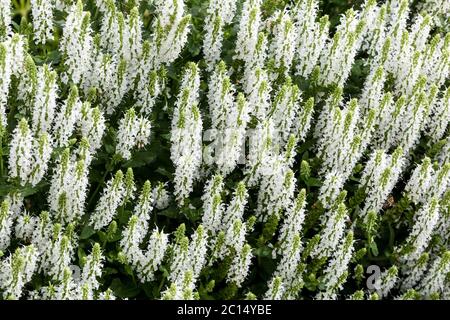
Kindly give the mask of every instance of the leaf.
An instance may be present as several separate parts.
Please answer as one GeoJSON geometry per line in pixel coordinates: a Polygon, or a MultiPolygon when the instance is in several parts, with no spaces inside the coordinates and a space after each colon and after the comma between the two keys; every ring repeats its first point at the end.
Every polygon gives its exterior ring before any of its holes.
{"type": "Polygon", "coordinates": [[[311,139],[307,141],[306,141],[300,145],[297,149],[297,153],[300,154],[304,152],[312,147],[316,141],[316,139],[311,139]]]}
{"type": "Polygon", "coordinates": [[[112,281],[110,288],[118,298],[132,298],[138,295],[140,291],[138,287],[133,283],[130,281],[123,282],[119,279],[117,278],[112,281]]]}
{"type": "Polygon", "coordinates": [[[115,147],[113,145],[109,144],[105,144],[105,149],[108,154],[112,154],[115,153],[115,147]]]}
{"type": "Polygon", "coordinates": [[[307,186],[314,187],[318,187],[322,186],[322,184],[321,180],[318,179],[313,177],[311,177],[307,179],[305,183],[306,183],[307,186]]]}
{"type": "Polygon", "coordinates": [[[80,235],[80,239],[87,239],[91,237],[92,235],[96,233],[96,231],[88,224],[83,227],[83,228],[80,235]]]}
{"type": "Polygon", "coordinates": [[[157,153],[153,151],[145,151],[141,152],[138,152],[133,155],[132,159],[131,159],[123,164],[123,167],[127,167],[125,168],[132,167],[141,167],[151,163],[155,161],[157,157],[157,153]]]}
{"type": "Polygon", "coordinates": [[[20,193],[23,195],[21,196],[27,197],[35,194],[39,192],[43,189],[49,185],[48,182],[44,181],[42,181],[33,187],[31,186],[27,186],[24,188],[20,190],[20,193]]]}
{"type": "Polygon", "coordinates": [[[173,206],[159,212],[158,211],[158,215],[167,216],[167,217],[175,219],[177,216],[178,218],[179,213],[178,209],[175,207],[173,206]]]}
{"type": "Polygon", "coordinates": [[[378,256],[379,254],[378,248],[376,242],[372,241],[370,245],[370,247],[371,251],[374,256],[378,256]]]}
{"type": "Polygon", "coordinates": [[[158,167],[156,170],[156,172],[170,179],[172,179],[173,175],[173,174],[166,169],[162,167],[158,167]]]}
{"type": "Polygon", "coordinates": [[[80,246],[79,245],[77,252],[78,258],[80,262],[83,261],[83,260],[86,256],[86,253],[85,253],[83,248],[80,246]]]}
{"type": "MultiPolygon", "coordinates": [[[[129,210],[119,210],[118,217],[119,222],[122,224],[127,224],[127,223],[130,218],[132,214],[133,213],[129,210]]],[[[119,233],[120,235],[120,232],[119,233]]]]}

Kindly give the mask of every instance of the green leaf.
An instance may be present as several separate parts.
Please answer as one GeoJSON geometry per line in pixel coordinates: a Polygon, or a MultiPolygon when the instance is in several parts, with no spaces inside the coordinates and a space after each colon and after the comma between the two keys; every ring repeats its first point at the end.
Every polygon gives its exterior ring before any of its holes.
{"type": "Polygon", "coordinates": [[[110,287],[111,289],[117,297],[122,298],[132,298],[138,295],[140,291],[139,289],[133,282],[125,280],[123,282],[119,279],[115,278],[112,282],[110,287]]]}
{"type": "Polygon", "coordinates": [[[158,215],[167,216],[167,217],[175,219],[176,218],[179,216],[179,211],[176,207],[172,206],[166,209],[159,212],[158,211],[158,215]]]}
{"type": "Polygon", "coordinates": [[[305,182],[307,186],[314,187],[318,187],[322,186],[322,184],[321,180],[318,179],[313,177],[310,177],[310,178],[305,181],[307,182],[305,182]]]}
{"type": "Polygon", "coordinates": [[[136,152],[131,159],[123,164],[123,167],[141,167],[151,163],[155,161],[157,157],[157,153],[153,151],[143,151],[141,152],[136,152]]]}
{"type": "Polygon", "coordinates": [[[91,237],[92,235],[96,233],[96,232],[91,226],[87,224],[83,228],[80,235],[80,239],[87,239],[91,237]]]}
{"type": "Polygon", "coordinates": [[[376,242],[372,241],[374,242],[371,242],[370,247],[371,251],[374,256],[378,256],[379,254],[378,248],[376,242]]]}

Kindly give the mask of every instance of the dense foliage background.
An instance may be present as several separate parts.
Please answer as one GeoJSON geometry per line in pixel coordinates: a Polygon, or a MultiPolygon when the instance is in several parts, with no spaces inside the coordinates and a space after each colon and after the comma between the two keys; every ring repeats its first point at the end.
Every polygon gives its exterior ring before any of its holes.
{"type": "MultiPolygon", "coordinates": [[[[169,192],[173,190],[174,167],[170,157],[170,143],[171,123],[175,102],[179,91],[182,72],[188,62],[196,62],[201,70],[200,107],[205,129],[209,126],[207,94],[210,72],[206,71],[202,52],[203,30],[208,0],[185,0],[186,5],[192,17],[192,24],[187,43],[179,57],[166,70],[167,79],[165,91],[159,97],[151,114],[151,136],[149,145],[133,150],[131,159],[125,160],[116,155],[118,122],[136,101],[131,93],[126,94],[116,111],[107,118],[107,126],[101,147],[97,152],[90,168],[89,187],[85,216],[75,229],[80,238],[72,264],[82,266],[83,260],[91,251],[94,243],[100,243],[105,260],[100,282],[102,291],[110,288],[117,298],[159,299],[168,285],[169,264],[165,262],[159,267],[154,281],[141,284],[132,268],[122,258],[119,242],[134,208],[135,200],[121,205],[113,223],[100,231],[95,231],[89,224],[89,213],[93,211],[108,180],[120,169],[125,173],[131,167],[138,191],[147,179],[155,186],[160,182],[165,183],[169,192]]],[[[365,290],[366,270],[369,265],[377,265],[383,270],[400,263],[393,249],[405,242],[413,222],[413,217],[418,208],[404,197],[403,190],[415,167],[426,155],[432,159],[440,152],[444,141],[431,145],[424,135],[413,152],[400,180],[387,199],[374,234],[359,226],[354,226],[355,252],[348,269],[349,276],[341,294],[345,297],[360,289],[365,290]]],[[[274,259],[272,254],[280,222],[277,217],[264,223],[257,222],[247,238],[254,254],[249,275],[240,289],[224,281],[230,261],[225,260],[205,267],[201,273],[197,287],[199,299],[226,299],[264,296],[279,259],[274,259]]],[[[322,163],[315,153],[316,141],[311,130],[306,139],[297,145],[294,169],[298,190],[306,188],[306,218],[302,234],[304,247],[321,230],[320,216],[326,211],[318,199],[320,188],[324,181],[319,172],[322,163]]],[[[21,186],[9,178],[6,166],[12,132],[26,112],[14,95],[9,94],[7,127],[3,128],[0,148],[0,196],[5,197],[13,191],[19,191],[24,197],[24,210],[35,216],[48,208],[47,197],[50,185],[50,174],[35,186],[21,186]]],[[[26,36],[28,40],[28,51],[37,65],[50,64],[58,73],[63,69],[59,41],[62,34],[66,13],[55,11],[54,39],[38,45],[33,40],[32,20],[29,0],[13,0],[12,4],[13,12],[13,31],[26,36]]],[[[195,186],[187,201],[180,207],[173,198],[168,207],[161,210],[154,207],[149,224],[172,235],[182,223],[186,225],[186,234],[192,234],[199,224],[203,215],[202,200],[205,184],[211,175],[205,175],[195,186]]],[[[361,175],[369,153],[363,155],[343,188],[348,192],[344,202],[347,207],[350,219],[346,223],[350,226],[357,216],[364,198],[359,186],[361,175]]],[[[369,71],[366,52],[359,52],[353,63],[350,76],[344,86],[344,100],[348,101],[361,93],[369,71]]],[[[319,115],[325,101],[335,88],[318,86],[314,81],[293,75],[293,82],[301,88],[303,101],[313,96],[316,102],[313,123],[319,115]]],[[[318,16],[327,14],[330,18],[330,29],[333,34],[340,17],[350,8],[360,9],[363,1],[339,0],[320,0],[318,16]]],[[[222,58],[230,69],[242,70],[242,61],[233,59],[238,23],[233,23],[225,28],[222,58]]],[[[314,298],[321,285],[321,265],[308,260],[301,297],[305,299],[314,298]]],[[[140,1],[139,12],[143,20],[143,39],[149,38],[154,15],[152,1],[140,1]]],[[[240,166],[224,178],[225,189],[222,201],[228,204],[236,184],[245,177],[240,166]]],[[[263,0],[262,16],[265,20],[291,2],[286,0],[263,0]]],[[[91,26],[95,33],[100,31],[101,14],[93,1],[83,1],[84,9],[91,12],[91,26]]],[[[249,188],[250,195],[244,216],[245,221],[255,214],[258,188],[249,188]]],[[[50,279],[37,273],[26,286],[26,290],[35,290],[47,285],[50,279]]],[[[135,6],[136,1],[116,1],[118,9],[126,14],[135,6]]],[[[59,92],[58,103],[62,103],[71,87],[58,80],[59,92]]],[[[24,243],[14,239],[3,255],[7,256],[24,243]]],[[[93,106],[100,105],[100,98],[94,95],[85,96],[80,92],[82,99],[89,100],[93,106]]],[[[63,150],[53,149],[50,168],[54,167],[63,150]]],[[[411,18],[418,12],[417,0],[411,3],[411,18]]],[[[280,76],[272,85],[278,89],[286,80],[280,76]]],[[[231,76],[233,82],[238,82],[240,70],[231,76]]],[[[430,36],[443,31],[434,27],[430,36]]],[[[385,88],[389,88],[393,80],[388,78],[385,88]]],[[[17,80],[13,80],[11,92],[17,85],[17,80]]],[[[389,297],[395,297],[398,291],[394,289],[389,297]]],[[[436,238],[431,243],[443,240],[436,238]]]]}

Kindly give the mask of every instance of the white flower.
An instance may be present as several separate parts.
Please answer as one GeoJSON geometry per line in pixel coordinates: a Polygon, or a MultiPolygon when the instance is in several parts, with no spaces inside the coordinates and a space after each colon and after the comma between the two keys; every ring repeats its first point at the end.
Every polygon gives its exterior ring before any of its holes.
{"type": "Polygon", "coordinates": [[[85,91],[94,86],[97,91],[101,102],[105,107],[106,114],[110,115],[113,114],[118,105],[120,104],[130,85],[127,73],[127,68],[128,64],[126,60],[122,58],[120,58],[99,52],[94,61],[93,69],[98,71],[94,74],[93,72],[85,87],[85,91]]]}
{"type": "Polygon", "coordinates": [[[65,149],[59,158],[56,167],[54,169],[50,187],[48,200],[51,213],[61,222],[71,222],[73,219],[70,203],[70,196],[73,191],[72,189],[73,181],[73,165],[70,159],[70,153],[69,149],[65,149]]]}
{"type": "Polygon", "coordinates": [[[254,79],[252,79],[252,90],[248,97],[248,101],[249,113],[253,116],[260,120],[266,119],[270,108],[270,100],[271,86],[269,81],[267,72],[261,69],[257,69],[254,74],[254,79]]]}
{"type": "Polygon", "coordinates": [[[243,223],[241,219],[237,219],[227,227],[226,225],[225,234],[225,239],[224,244],[228,247],[224,249],[224,254],[228,255],[231,253],[233,256],[233,253],[239,254],[241,251],[246,241],[247,229],[247,224],[243,223]]]}
{"type": "Polygon", "coordinates": [[[173,246],[174,257],[171,264],[170,269],[169,279],[175,286],[184,288],[184,290],[188,289],[190,292],[189,297],[195,288],[195,284],[202,269],[206,262],[207,244],[207,235],[202,225],[199,225],[192,236],[190,243],[187,237],[183,237],[173,246]]]}
{"type": "Polygon", "coordinates": [[[74,178],[72,182],[72,190],[70,198],[69,206],[75,220],[81,217],[85,212],[85,205],[86,199],[88,195],[88,190],[89,185],[88,176],[89,174],[88,161],[80,160],[75,163],[73,171],[74,178]]]}
{"type": "Polygon", "coordinates": [[[341,174],[335,170],[331,170],[325,175],[324,180],[319,192],[319,199],[325,208],[330,208],[338,197],[343,188],[345,182],[341,174]]]}
{"type": "Polygon", "coordinates": [[[269,300],[281,300],[283,296],[285,289],[284,284],[281,278],[282,277],[273,277],[269,283],[268,285],[268,289],[265,295],[264,299],[269,300]]]}
{"type": "Polygon", "coordinates": [[[141,281],[146,282],[154,280],[154,274],[158,269],[163,260],[166,251],[168,247],[168,235],[161,231],[160,232],[157,228],[152,231],[147,245],[147,249],[140,258],[141,258],[137,267],[137,271],[141,281]]]}
{"type": "MultiPolygon", "coordinates": [[[[165,88],[165,69],[162,68],[159,72],[155,71],[147,72],[150,68],[146,62],[147,58],[142,56],[138,66],[137,74],[138,72],[138,78],[136,86],[136,90],[134,91],[135,97],[137,100],[136,105],[139,109],[140,113],[147,115],[151,115],[153,107],[155,104],[159,95],[161,95],[165,88]]],[[[151,49],[150,45],[148,41],[144,42],[143,52],[149,52],[151,49]]]]}
{"type": "Polygon", "coordinates": [[[197,106],[198,98],[199,82],[200,82],[197,65],[193,63],[189,63],[183,76],[180,92],[178,96],[172,120],[171,141],[171,159],[175,166],[175,176],[174,180],[175,188],[175,196],[180,203],[189,195],[193,188],[193,181],[197,178],[202,159],[202,120],[200,112],[197,106]]]}
{"type": "Polygon", "coordinates": [[[286,209],[291,205],[294,195],[296,179],[292,170],[287,167],[285,163],[277,157],[265,158],[266,163],[264,163],[261,181],[257,202],[256,215],[259,220],[264,222],[272,215],[280,216],[281,212],[286,209]]]}
{"type": "Polygon", "coordinates": [[[79,1],[71,7],[65,22],[63,33],[59,44],[63,57],[66,70],[61,76],[62,81],[65,83],[71,82],[78,85],[81,81],[85,81],[84,77],[91,71],[92,65],[92,60],[93,42],[90,25],[90,13],[86,11],[83,11],[83,1],[79,1]]]}
{"type": "Polygon", "coordinates": [[[5,200],[7,200],[8,201],[10,205],[10,209],[14,217],[17,217],[22,211],[24,204],[23,202],[24,198],[22,194],[18,191],[14,190],[15,191],[11,191],[6,195],[5,200]]]}
{"type": "Polygon", "coordinates": [[[0,42],[0,124],[2,127],[6,125],[6,105],[8,98],[10,84],[11,80],[12,68],[11,69],[12,64],[12,60],[11,55],[6,44],[0,42]]]}
{"type": "Polygon", "coordinates": [[[364,87],[361,96],[359,100],[359,104],[362,110],[363,115],[367,115],[368,111],[371,109],[378,110],[381,101],[383,96],[383,88],[385,80],[385,73],[382,67],[378,67],[376,68],[372,68],[370,73],[364,84],[364,87]]]}
{"type": "Polygon", "coordinates": [[[404,160],[402,156],[403,152],[402,148],[397,148],[392,155],[388,155],[381,151],[377,151],[373,153],[369,161],[370,165],[367,166],[361,179],[361,186],[366,188],[366,195],[365,204],[361,212],[361,216],[367,216],[368,211],[375,211],[376,214],[381,210],[389,194],[394,187],[400,175],[403,165],[404,160]]]}
{"type": "Polygon", "coordinates": [[[233,193],[233,197],[226,209],[223,216],[222,224],[225,226],[230,227],[234,221],[243,219],[243,216],[248,199],[248,193],[244,182],[240,181],[236,187],[233,193]]]}
{"type": "Polygon", "coordinates": [[[440,139],[444,137],[445,133],[450,117],[450,87],[445,90],[441,99],[436,103],[432,104],[427,121],[426,120],[427,126],[426,131],[427,135],[431,137],[431,142],[434,143],[438,142],[440,139]]]}
{"type": "Polygon", "coordinates": [[[450,270],[450,252],[447,251],[440,256],[441,257],[436,257],[426,275],[423,279],[421,283],[419,292],[426,298],[430,298],[431,295],[435,294],[439,295],[443,293],[447,275],[450,270]]]}
{"type": "Polygon", "coordinates": [[[418,142],[425,117],[429,107],[425,92],[423,89],[424,79],[421,79],[415,88],[415,92],[403,110],[398,121],[398,125],[399,132],[397,136],[398,145],[406,152],[413,148],[418,142]]]}
{"type": "Polygon", "coordinates": [[[414,224],[410,233],[406,241],[406,245],[412,249],[406,254],[402,257],[404,261],[409,261],[418,259],[422,254],[425,250],[431,238],[432,232],[438,221],[439,217],[439,206],[438,199],[434,197],[417,212],[414,218],[414,224]]]}
{"type": "Polygon", "coordinates": [[[72,271],[68,266],[64,270],[62,279],[57,285],[51,284],[45,287],[41,287],[39,291],[33,291],[29,294],[31,299],[54,300],[76,300],[81,299],[81,289],[76,281],[72,278],[72,271]]]}
{"type": "Polygon", "coordinates": [[[11,33],[11,2],[8,0],[1,0],[0,3],[0,41],[1,41],[7,36],[11,33]]]}
{"type": "Polygon", "coordinates": [[[81,274],[81,277],[79,285],[82,286],[86,286],[89,290],[93,291],[99,289],[100,283],[98,278],[102,275],[102,269],[104,261],[104,257],[103,257],[99,243],[95,243],[90,254],[86,258],[81,274]]]}
{"type": "Polygon", "coordinates": [[[192,270],[192,281],[194,285],[201,272],[205,264],[206,260],[207,247],[208,243],[206,231],[201,224],[199,225],[192,236],[190,245],[189,250],[190,263],[190,267],[192,270]]]}
{"type": "Polygon", "coordinates": [[[160,210],[166,209],[169,205],[171,200],[171,197],[169,193],[166,189],[166,184],[161,182],[159,182],[156,187],[153,188],[152,195],[154,202],[155,207],[160,210]]]}
{"type": "Polygon", "coordinates": [[[293,10],[294,21],[296,22],[298,35],[297,38],[295,58],[296,62],[296,73],[306,78],[309,76],[313,69],[317,64],[320,53],[323,49],[328,38],[328,33],[329,25],[328,16],[323,16],[318,23],[315,21],[317,17],[318,7],[318,0],[303,0],[297,2],[297,3],[293,10]]]}
{"type": "Polygon", "coordinates": [[[18,216],[15,223],[14,234],[16,238],[26,241],[31,241],[34,231],[37,226],[38,218],[34,216],[32,216],[26,212],[24,212],[24,213],[18,216]]]}
{"type": "Polygon", "coordinates": [[[94,212],[90,218],[90,223],[96,231],[109,224],[115,216],[117,208],[121,205],[125,195],[125,190],[123,180],[123,174],[121,170],[118,170],[115,175],[112,179],[108,181],[98,202],[94,212]]]}
{"type": "Polygon", "coordinates": [[[273,275],[273,277],[280,277],[285,285],[285,291],[284,296],[288,299],[295,298],[303,283],[301,274],[299,273],[300,256],[302,249],[302,245],[300,236],[305,216],[305,204],[306,192],[303,188],[299,193],[294,203],[290,206],[285,215],[285,217],[280,229],[278,240],[278,253],[281,258],[273,275]]]}
{"type": "MultiPolygon", "coordinates": [[[[301,233],[303,223],[305,218],[306,194],[306,190],[302,189],[298,194],[293,204],[290,206],[285,215],[284,220],[280,228],[280,232],[278,238],[278,240],[280,247],[279,251],[280,255],[286,255],[286,251],[293,241],[295,236],[301,233]]],[[[299,251],[302,248],[298,247],[299,251]]]]}
{"type": "Polygon", "coordinates": [[[67,268],[71,261],[71,256],[74,250],[70,242],[71,242],[69,238],[65,236],[59,238],[54,240],[48,248],[51,248],[51,252],[45,252],[47,260],[46,262],[45,257],[43,263],[47,263],[45,272],[54,280],[62,280],[65,268],[67,268]]]}
{"type": "Polygon", "coordinates": [[[12,75],[16,76],[16,77],[20,78],[21,74],[24,70],[25,63],[26,45],[26,38],[22,35],[17,34],[13,34],[12,37],[7,38],[5,42],[10,52],[9,53],[11,56],[11,67],[10,65],[12,75]]]}
{"type": "Polygon", "coordinates": [[[365,39],[363,39],[362,48],[367,49],[369,54],[374,61],[372,62],[374,63],[378,62],[382,55],[383,46],[384,46],[386,39],[387,8],[387,4],[384,4],[379,7],[375,7],[373,23],[367,26],[370,31],[366,33],[365,39]]]}
{"type": "Polygon", "coordinates": [[[32,112],[32,130],[37,133],[41,131],[49,131],[53,121],[56,108],[57,91],[58,89],[56,81],[57,75],[56,71],[51,70],[50,66],[46,65],[38,67],[36,95],[32,112]]]}
{"type": "Polygon", "coordinates": [[[400,1],[392,1],[388,4],[387,13],[388,11],[387,24],[387,35],[391,40],[391,45],[390,52],[386,67],[387,67],[389,71],[395,74],[397,70],[397,68],[401,67],[401,63],[397,63],[403,60],[402,52],[407,53],[403,50],[407,49],[406,42],[402,39],[405,35],[407,21],[409,14],[409,5],[408,0],[402,0],[400,1]]]}
{"type": "Polygon", "coordinates": [[[32,169],[33,161],[31,152],[32,148],[33,138],[27,122],[25,118],[22,118],[15,128],[13,132],[12,139],[10,145],[9,168],[9,176],[12,178],[19,178],[22,185],[23,185],[27,182],[32,169]]]}
{"type": "Polygon", "coordinates": [[[102,146],[101,142],[106,128],[104,116],[100,109],[96,107],[92,109],[89,103],[83,103],[81,110],[81,117],[79,125],[82,135],[87,138],[90,147],[90,151],[93,153],[102,146]]]}
{"type": "Polygon", "coordinates": [[[8,200],[4,200],[1,204],[0,211],[0,250],[4,250],[9,246],[11,238],[12,228],[12,215],[10,211],[9,204],[8,200]]]}
{"type": "Polygon", "coordinates": [[[261,20],[261,13],[260,8],[261,4],[261,0],[246,0],[243,5],[241,19],[239,23],[239,27],[235,47],[236,54],[235,59],[243,60],[245,63],[250,64],[252,63],[258,40],[258,34],[260,26],[261,20]]]}
{"type": "Polygon", "coordinates": [[[234,96],[235,90],[226,73],[226,68],[224,63],[220,61],[211,77],[209,84],[208,100],[212,127],[207,133],[211,133],[209,138],[213,141],[208,147],[206,152],[213,151],[212,158],[221,173],[225,175],[230,173],[236,166],[242,155],[245,139],[246,126],[249,119],[248,114],[248,106],[243,95],[240,92],[235,100],[234,96]]]}
{"type": "Polygon", "coordinates": [[[345,231],[345,223],[348,218],[348,214],[345,205],[342,203],[337,206],[338,207],[333,208],[331,212],[327,213],[326,221],[323,225],[320,235],[320,241],[314,249],[311,254],[312,257],[321,258],[326,257],[330,257],[335,249],[337,247],[343,236],[345,231]]]}
{"type": "Polygon", "coordinates": [[[75,128],[75,124],[80,120],[81,116],[81,108],[82,104],[80,101],[78,94],[78,90],[76,86],[72,86],[69,93],[67,98],[55,117],[54,133],[56,145],[60,147],[65,147],[67,143],[75,128]]]}
{"type": "Polygon", "coordinates": [[[253,53],[251,57],[246,61],[242,79],[243,83],[243,87],[245,94],[249,95],[258,88],[256,84],[260,79],[260,74],[262,69],[264,69],[265,64],[267,56],[267,35],[263,32],[259,32],[258,35],[255,48],[253,53]]]}
{"type": "Polygon", "coordinates": [[[101,292],[98,297],[98,300],[116,300],[116,296],[114,296],[113,292],[112,294],[112,290],[108,288],[105,292],[101,292]]]}
{"type": "Polygon", "coordinates": [[[396,284],[398,280],[398,270],[396,266],[392,266],[392,267],[382,273],[376,281],[375,280],[374,289],[378,291],[377,292],[380,298],[386,297],[396,284]]]}
{"type": "Polygon", "coordinates": [[[142,258],[143,254],[139,247],[139,245],[145,235],[147,231],[146,227],[148,223],[146,219],[140,218],[136,215],[132,215],[125,228],[122,233],[122,238],[120,244],[122,251],[127,261],[132,265],[137,265],[142,258]]]}
{"type": "Polygon", "coordinates": [[[448,32],[448,24],[444,23],[450,18],[450,5],[448,1],[442,0],[425,0],[418,4],[419,8],[430,14],[433,20],[434,25],[440,27],[445,28],[448,32]]]}
{"type": "MultiPolygon", "coordinates": [[[[269,47],[269,55],[275,64],[273,66],[278,73],[286,77],[289,74],[292,64],[296,47],[295,44],[297,40],[297,34],[298,30],[295,25],[288,10],[276,12],[272,18],[268,22],[271,26],[272,40],[269,47]]],[[[276,79],[277,75],[271,75],[276,79]]]]}
{"type": "Polygon", "coordinates": [[[43,178],[47,171],[49,161],[50,161],[52,150],[53,150],[51,138],[48,133],[42,131],[33,141],[33,161],[32,168],[30,174],[29,181],[33,187],[40,182],[43,178]]]}
{"type": "Polygon", "coordinates": [[[56,223],[52,227],[51,231],[46,236],[43,240],[46,242],[43,248],[38,248],[41,254],[40,259],[39,271],[43,272],[55,281],[59,281],[63,279],[65,269],[68,267],[73,259],[75,249],[75,245],[77,244],[74,232],[74,226],[69,224],[65,230],[64,230],[61,225],[56,223]]]}
{"type": "Polygon", "coordinates": [[[365,23],[365,21],[359,19],[358,14],[350,8],[341,19],[336,31],[331,41],[327,43],[326,47],[321,56],[320,63],[320,70],[321,70],[319,79],[321,84],[326,85],[334,84],[337,86],[343,86],[350,74],[351,68],[356,55],[361,34],[362,29],[358,27],[360,23],[365,23]]]}
{"type": "Polygon", "coordinates": [[[429,253],[425,252],[416,260],[412,261],[408,264],[404,264],[404,277],[401,282],[401,286],[402,290],[406,290],[415,287],[422,278],[426,271],[427,271],[429,259],[429,253]]]}
{"type": "Polygon", "coordinates": [[[77,0],[56,0],[54,1],[55,9],[63,12],[67,12],[70,9],[71,5],[77,0]]]}
{"type": "Polygon", "coordinates": [[[431,186],[432,180],[432,176],[434,171],[431,165],[431,158],[425,157],[420,165],[417,166],[415,170],[414,170],[410,179],[405,187],[405,191],[407,194],[409,199],[416,204],[421,203],[425,203],[427,199],[427,195],[431,186]]]}
{"type": "Polygon", "coordinates": [[[103,11],[103,18],[100,30],[100,40],[102,48],[106,49],[107,52],[117,57],[118,59],[125,58],[124,55],[127,54],[127,58],[129,58],[129,50],[127,42],[129,38],[129,29],[128,29],[122,12],[116,8],[114,0],[105,0],[99,10],[103,11]]]}
{"type": "Polygon", "coordinates": [[[38,44],[45,44],[49,40],[53,40],[53,8],[54,2],[46,0],[31,0],[31,10],[32,20],[34,32],[34,41],[38,44]]]}
{"type": "Polygon", "coordinates": [[[332,249],[336,248],[332,258],[324,271],[324,275],[321,280],[325,288],[325,291],[319,292],[316,297],[320,299],[336,299],[337,292],[341,289],[347,278],[349,272],[348,267],[354,248],[353,231],[349,231],[345,237],[339,243],[336,243],[336,246],[332,249]]]}
{"type": "Polygon", "coordinates": [[[148,231],[148,222],[150,218],[150,214],[153,208],[151,203],[153,202],[150,182],[146,181],[144,185],[137,204],[132,216],[123,232],[123,236],[120,243],[126,257],[129,263],[137,267],[144,256],[139,247],[140,244],[144,239],[148,231]]]}
{"type": "Polygon", "coordinates": [[[23,287],[30,281],[35,271],[38,258],[38,253],[35,247],[32,244],[27,246],[17,248],[14,253],[13,253],[5,259],[0,262],[0,287],[3,292],[3,298],[18,299],[22,296],[23,287]]]}
{"type": "Polygon", "coordinates": [[[133,108],[130,108],[126,113],[124,117],[120,120],[119,125],[119,129],[117,135],[117,140],[116,153],[121,155],[125,159],[131,159],[131,151],[135,146],[142,147],[148,144],[150,135],[150,121],[143,117],[137,117],[133,108]]]}
{"type": "Polygon", "coordinates": [[[203,40],[203,51],[207,64],[207,68],[211,71],[219,60],[221,55],[224,27],[230,23],[234,16],[236,8],[236,0],[211,0],[208,7],[206,19],[204,25],[205,34],[203,40]]]}
{"type": "Polygon", "coordinates": [[[125,52],[123,54],[127,61],[128,83],[133,83],[138,73],[139,66],[140,62],[140,58],[142,54],[142,22],[140,17],[138,8],[134,7],[127,18],[126,23],[126,27],[128,30],[128,42],[123,48],[125,52]]]}
{"type": "Polygon", "coordinates": [[[258,183],[264,172],[270,173],[264,168],[271,169],[269,164],[265,165],[269,159],[272,159],[271,163],[276,163],[277,161],[286,161],[283,159],[272,158],[274,151],[274,147],[272,139],[275,135],[275,128],[272,119],[269,119],[259,123],[255,129],[250,132],[249,141],[249,150],[246,163],[247,185],[251,187],[258,183]]]}
{"type": "Polygon", "coordinates": [[[154,66],[157,67],[161,64],[170,64],[178,57],[187,41],[187,36],[189,32],[189,27],[191,16],[185,14],[185,5],[184,0],[155,0],[156,17],[152,25],[154,32],[152,35],[152,40],[155,45],[154,66]]]}
{"type": "MultiPolygon", "coordinates": [[[[277,278],[281,279],[283,285],[283,289],[280,294],[283,299],[294,299],[298,293],[299,289],[300,289],[303,282],[301,273],[299,274],[298,270],[300,259],[300,255],[302,247],[301,245],[300,236],[297,234],[285,244],[284,252],[279,262],[271,280],[269,283],[269,289],[272,281],[273,281],[277,278]]],[[[266,295],[270,293],[267,291],[266,295]]]]}
{"type": "Polygon", "coordinates": [[[13,178],[19,178],[21,185],[25,185],[28,181],[33,186],[40,182],[44,175],[45,175],[52,150],[51,141],[49,135],[45,132],[41,133],[34,139],[26,121],[23,117],[14,130],[14,136],[11,142],[9,164],[9,175],[13,178]]]}
{"type": "MultiPolygon", "coordinates": [[[[278,132],[278,138],[276,142],[283,148],[287,142],[290,134],[296,134],[297,129],[301,126],[309,126],[306,124],[301,123],[299,118],[301,114],[300,109],[301,111],[300,105],[302,100],[299,88],[291,82],[289,77],[277,93],[272,104],[272,108],[269,113],[273,120],[278,132]]],[[[301,108],[307,112],[305,113],[312,111],[305,108],[301,108]]],[[[302,127],[302,132],[309,129],[302,127]]],[[[308,115],[302,112],[303,117],[308,115]]],[[[309,118],[305,120],[308,122],[309,118]]]]}
{"type": "Polygon", "coordinates": [[[203,212],[202,223],[206,230],[210,232],[214,236],[221,229],[224,210],[224,206],[221,199],[221,194],[223,190],[223,178],[219,175],[214,175],[208,182],[205,187],[204,193],[202,197],[203,205],[203,212]]]}
{"type": "Polygon", "coordinates": [[[235,254],[230,268],[227,274],[227,282],[235,284],[238,288],[241,287],[243,282],[248,275],[251,262],[252,254],[250,245],[245,244],[239,252],[235,254]]]}
{"type": "Polygon", "coordinates": [[[33,101],[34,99],[37,87],[37,68],[32,57],[28,54],[24,59],[24,64],[23,68],[17,89],[17,99],[22,102],[33,101]]]}
{"type": "Polygon", "coordinates": [[[361,156],[362,150],[362,136],[365,136],[366,142],[370,136],[372,121],[365,123],[362,130],[358,129],[359,115],[359,107],[357,99],[353,99],[348,102],[344,109],[340,109],[339,102],[341,98],[342,91],[338,88],[327,102],[320,116],[318,125],[316,127],[316,134],[318,137],[318,155],[324,161],[320,170],[322,174],[326,174],[328,171],[333,170],[341,174],[342,184],[346,181],[351,173],[354,166],[361,156]]]}

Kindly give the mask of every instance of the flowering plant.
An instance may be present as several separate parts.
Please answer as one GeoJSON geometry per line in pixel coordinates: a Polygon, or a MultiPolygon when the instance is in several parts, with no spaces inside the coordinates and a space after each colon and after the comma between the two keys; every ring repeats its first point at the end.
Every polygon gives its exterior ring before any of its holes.
{"type": "Polygon", "coordinates": [[[449,1],[370,0],[346,1],[294,0],[34,0],[18,1],[0,0],[0,299],[450,299],[450,14],[449,1]],[[370,270],[380,271],[367,279],[370,270]]]}

